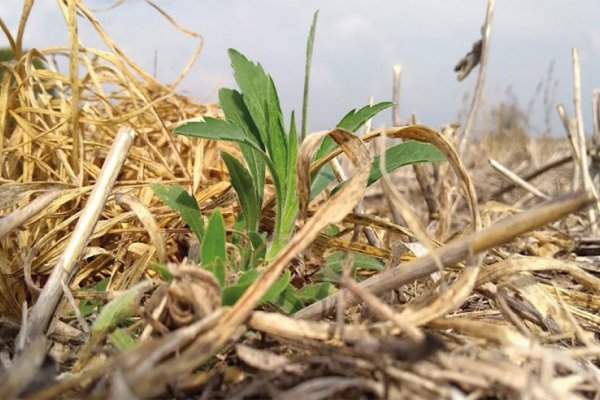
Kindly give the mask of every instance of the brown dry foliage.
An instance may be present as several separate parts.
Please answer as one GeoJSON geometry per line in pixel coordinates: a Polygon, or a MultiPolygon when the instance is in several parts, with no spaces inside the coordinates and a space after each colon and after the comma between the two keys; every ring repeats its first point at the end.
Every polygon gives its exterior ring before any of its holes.
{"type": "MultiPolygon", "coordinates": [[[[535,202],[529,199],[514,206],[515,190],[503,202],[477,202],[502,185],[495,172],[481,164],[481,149],[521,173],[562,155],[562,148],[555,143],[505,131],[469,142],[477,156],[465,162],[456,155],[451,127],[440,132],[421,126],[382,129],[360,136],[339,129],[311,136],[300,148],[298,170],[301,213],[297,234],[233,308],[214,308],[214,298],[197,299],[201,293],[218,293],[212,278],[193,273],[188,266],[173,264],[178,286],[164,287],[145,297],[147,284],[135,299],[139,318],[126,329],[139,340],[135,347],[118,352],[109,338],[90,335],[72,314],[72,306],[64,300],[46,337],[31,342],[11,363],[17,344],[14,339],[26,312],[37,297],[68,241],[119,127],[130,127],[138,134],[69,286],[76,300],[89,299],[109,300],[142,282],[159,279],[149,263],[183,260],[189,234],[178,216],[159,201],[148,186],[155,181],[177,182],[193,192],[205,213],[219,204],[230,228],[239,210],[218,153],[229,144],[173,136],[170,130],[183,121],[201,116],[222,116],[216,104],[203,105],[176,93],[175,84],[163,85],[140,68],[118,48],[84,4],[74,1],[59,4],[72,34],[69,45],[22,52],[22,34],[32,2],[25,1],[22,28],[14,37],[1,25],[17,55],[17,62],[5,64],[0,90],[0,233],[0,360],[0,395],[40,398],[93,396],[118,398],[176,396],[306,398],[442,398],[494,396],[504,398],[593,398],[600,392],[597,370],[600,292],[595,263],[575,254],[586,222],[575,213],[591,203],[588,194],[574,194],[528,211],[521,211],[535,202]],[[352,214],[353,204],[364,198],[370,156],[364,143],[381,135],[430,142],[446,153],[450,163],[424,168],[439,210],[430,216],[410,170],[400,171],[393,179],[417,214],[410,228],[391,222],[381,193],[370,194],[364,206],[375,215],[352,214]],[[309,281],[323,261],[323,252],[345,246],[386,260],[386,270],[358,284],[345,275],[344,294],[300,311],[295,318],[270,311],[254,311],[256,303],[284,268],[292,268],[295,283],[309,281]],[[306,192],[314,147],[324,135],[334,136],[356,167],[350,183],[336,195],[309,205],[306,192]],[[110,51],[85,47],[74,34],[76,22],[92,24],[110,51]],[[371,226],[385,244],[380,250],[350,237],[357,226],[371,226]],[[337,223],[344,233],[335,239],[318,234],[330,223],[337,223]],[[425,235],[438,256],[419,256],[424,247],[413,239],[425,235]],[[107,291],[86,293],[81,289],[109,276],[107,291]],[[65,58],[78,75],[59,71],[52,60],[65,58]],[[338,312],[337,322],[323,317],[311,321],[325,310],[338,312]],[[32,60],[36,57],[47,59],[49,69],[37,69],[32,60]],[[47,349],[58,362],[59,376],[46,356],[47,349]],[[164,309],[169,310],[169,320],[160,320],[164,309]],[[185,314],[196,306],[202,313],[185,314]],[[75,21],[74,8],[83,16],[75,21]]],[[[560,182],[534,182],[553,197],[566,191],[560,182]]],[[[172,24],[200,41],[192,63],[202,47],[202,37],[180,26],[157,8],[172,24]]]]}

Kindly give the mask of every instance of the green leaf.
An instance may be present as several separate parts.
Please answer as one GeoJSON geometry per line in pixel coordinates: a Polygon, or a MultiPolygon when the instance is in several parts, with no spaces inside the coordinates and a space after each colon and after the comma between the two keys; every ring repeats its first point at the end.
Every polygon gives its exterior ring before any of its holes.
{"type": "Polygon", "coordinates": [[[268,302],[278,297],[288,286],[290,281],[291,275],[289,270],[285,270],[282,276],[277,279],[269,288],[266,292],[261,299],[260,303],[268,302]]]}
{"type": "Polygon", "coordinates": [[[228,50],[229,55],[234,73],[234,77],[243,95],[243,100],[259,132],[260,136],[269,156],[280,172],[279,176],[282,177],[285,172],[286,149],[285,144],[285,134],[283,124],[283,118],[276,90],[271,77],[265,72],[260,64],[251,62],[239,52],[233,49],[228,50]]]}
{"type": "MultiPolygon", "coordinates": [[[[104,303],[100,300],[82,300],[79,304],[79,309],[81,313],[84,317],[91,315],[96,308],[101,306],[104,303]]],[[[97,291],[101,292],[106,291],[110,278],[107,277],[90,286],[83,289],[85,291],[97,291]]]]}
{"type": "Polygon", "coordinates": [[[336,179],[336,177],[332,169],[329,164],[325,164],[317,173],[314,177],[311,182],[311,192],[310,196],[312,200],[336,179]]]}
{"type": "Polygon", "coordinates": [[[200,242],[202,242],[204,234],[204,225],[199,207],[195,198],[186,191],[179,184],[166,185],[159,183],[153,183],[151,187],[155,194],[172,209],[179,213],[184,222],[191,228],[200,242]]]}
{"type": "Polygon", "coordinates": [[[255,186],[256,185],[247,169],[233,156],[223,150],[221,156],[225,163],[229,173],[232,185],[238,196],[240,203],[242,213],[246,222],[247,229],[250,231],[256,231],[258,228],[258,221],[261,205],[256,197],[255,186]]]}
{"type": "Polygon", "coordinates": [[[208,117],[204,117],[204,121],[190,121],[176,127],[173,132],[177,134],[207,139],[233,141],[247,143],[259,149],[260,149],[260,146],[253,137],[247,135],[238,127],[232,123],[224,120],[208,117]]]}
{"type": "Polygon", "coordinates": [[[292,113],[291,118],[288,146],[288,170],[286,174],[286,187],[285,198],[283,202],[281,224],[280,222],[279,231],[274,232],[278,239],[282,242],[287,242],[293,233],[295,227],[295,223],[298,211],[298,198],[296,194],[297,182],[296,166],[298,147],[296,126],[294,113],[292,113]]]}
{"type": "Polygon", "coordinates": [[[297,292],[298,299],[302,302],[304,306],[308,305],[315,302],[334,294],[335,290],[334,285],[328,282],[323,282],[314,284],[306,285],[299,289],[297,292]]]}
{"type": "Polygon", "coordinates": [[[160,264],[152,262],[150,262],[150,267],[156,270],[159,274],[162,280],[166,282],[171,282],[173,278],[172,274],[169,271],[165,265],[160,264]]]}
{"type": "MultiPolygon", "coordinates": [[[[443,152],[433,145],[416,141],[407,141],[393,146],[385,150],[386,173],[389,173],[403,166],[426,162],[445,162],[446,158],[443,152]]],[[[367,185],[367,187],[378,181],[382,175],[380,168],[380,155],[376,155],[372,163],[367,185]]],[[[332,194],[341,188],[343,184],[339,184],[332,192],[332,194]]]]}
{"type": "MultiPolygon", "coordinates": [[[[352,132],[355,132],[371,118],[379,112],[392,106],[393,102],[381,102],[371,106],[369,105],[365,106],[357,111],[354,109],[347,113],[336,126],[336,127],[345,129],[352,132]]],[[[334,140],[327,136],[323,141],[319,149],[316,153],[314,159],[317,160],[334,150],[338,145],[334,140]]]]}
{"type": "Polygon", "coordinates": [[[261,273],[257,269],[254,269],[244,272],[237,281],[233,284],[225,287],[222,292],[222,304],[225,306],[230,306],[234,304],[241,297],[245,291],[258,277],[261,273]]]}
{"type": "Polygon", "coordinates": [[[301,138],[303,142],[307,134],[308,114],[309,83],[311,66],[315,33],[318,16],[318,10],[314,13],[309,35],[307,41],[306,52],[305,75],[303,97],[302,115],[301,138]]]}
{"type": "Polygon", "coordinates": [[[137,315],[139,308],[139,303],[144,293],[154,286],[152,282],[148,281],[144,281],[120,294],[104,306],[92,326],[92,332],[107,332],[126,319],[131,317],[137,315]]]}
{"type": "Polygon", "coordinates": [[[268,76],[260,64],[249,61],[244,55],[233,49],[229,49],[228,52],[234,73],[234,77],[243,95],[243,100],[259,132],[263,144],[267,149],[269,140],[267,135],[268,119],[268,106],[266,102],[267,97],[268,76]]]}
{"type": "Polygon", "coordinates": [[[251,256],[248,264],[249,268],[255,268],[260,260],[262,259],[264,260],[266,256],[266,249],[267,247],[265,242],[264,235],[262,235],[257,232],[247,232],[252,245],[251,256]]]}
{"type": "Polygon", "coordinates": [[[269,113],[268,116],[268,126],[267,131],[269,136],[268,153],[272,160],[280,176],[284,181],[288,170],[288,139],[286,135],[278,95],[273,81],[269,75],[268,84],[268,94],[267,101],[269,113]]]}
{"type": "MultiPolygon", "coordinates": [[[[392,106],[393,102],[381,102],[371,106],[368,105],[357,111],[353,109],[348,114],[347,113],[337,125],[337,127],[345,129],[354,132],[360,128],[369,119],[381,111],[392,106]]],[[[335,178],[331,169],[328,165],[326,165],[313,175],[313,180],[311,184],[311,198],[315,197],[331,183],[335,178]]],[[[338,145],[331,137],[325,137],[315,155],[314,160],[320,159],[335,149],[338,145]]]]}
{"type": "MultiPolygon", "coordinates": [[[[426,162],[443,162],[447,160],[443,152],[433,145],[416,141],[407,141],[390,147],[385,150],[385,160],[386,172],[389,173],[402,166],[426,162]]],[[[382,175],[380,168],[380,155],[377,155],[373,160],[368,180],[368,186],[380,179],[382,175]]]]}
{"type": "MultiPolygon", "coordinates": [[[[263,150],[265,149],[261,139],[260,134],[244,102],[241,94],[234,90],[222,88],[219,92],[219,101],[225,115],[227,121],[231,122],[241,129],[246,136],[253,137],[263,150]]],[[[253,146],[240,142],[240,149],[245,159],[255,184],[254,190],[259,204],[262,204],[264,188],[265,172],[265,164],[261,155],[257,154],[253,146]]]]}
{"type": "Polygon", "coordinates": [[[348,254],[346,253],[352,253],[353,259],[353,268],[366,270],[379,271],[383,269],[384,265],[383,261],[375,257],[363,253],[339,251],[333,253],[326,258],[326,266],[337,272],[342,272],[344,259],[348,254]]]}
{"type": "Polygon", "coordinates": [[[331,236],[335,236],[340,233],[340,228],[337,226],[333,224],[329,224],[331,225],[328,225],[324,232],[326,235],[331,236]]]}
{"type": "Polygon", "coordinates": [[[292,285],[288,285],[284,290],[278,297],[271,300],[271,303],[277,306],[283,313],[287,314],[291,314],[303,308],[303,303],[299,299],[297,295],[296,291],[292,285]]]}
{"type": "Polygon", "coordinates": [[[127,330],[121,328],[117,328],[108,335],[110,340],[117,350],[122,352],[127,350],[135,346],[137,342],[136,341],[127,330]]]}
{"type": "Polygon", "coordinates": [[[226,245],[226,235],[224,223],[222,215],[218,208],[213,211],[208,223],[204,240],[201,244],[201,252],[202,266],[207,269],[212,271],[219,281],[222,287],[224,285],[225,277],[226,245]]]}
{"type": "Polygon", "coordinates": [[[337,125],[337,127],[345,129],[352,132],[355,132],[371,118],[381,111],[390,107],[393,106],[393,102],[381,102],[371,106],[371,105],[365,106],[357,111],[354,109],[344,116],[341,121],[337,125]]]}
{"type": "Polygon", "coordinates": [[[202,268],[211,273],[212,273],[219,283],[219,285],[222,289],[225,285],[226,275],[226,269],[225,262],[219,258],[207,264],[202,263],[202,268]]]}
{"type": "Polygon", "coordinates": [[[246,137],[252,137],[256,143],[260,144],[261,149],[265,148],[257,128],[248,109],[245,104],[242,94],[235,90],[225,88],[219,89],[219,102],[227,121],[234,124],[236,126],[244,133],[246,137]]]}
{"type": "Polygon", "coordinates": [[[352,270],[358,269],[376,271],[381,271],[384,267],[383,261],[371,256],[362,253],[354,252],[337,251],[326,257],[325,266],[317,274],[317,279],[323,281],[328,281],[337,282],[345,264],[346,258],[351,254],[353,258],[352,270]]]}
{"type": "MultiPolygon", "coordinates": [[[[225,306],[233,305],[243,294],[254,281],[260,276],[260,272],[256,269],[252,269],[252,270],[245,272],[238,280],[235,284],[227,286],[223,289],[222,300],[222,304],[225,306]]],[[[260,304],[270,301],[280,296],[281,293],[288,287],[290,279],[290,272],[286,270],[283,275],[276,280],[262,297],[260,304]]]]}
{"type": "Polygon", "coordinates": [[[245,291],[257,278],[260,274],[259,270],[253,269],[248,271],[241,275],[237,282],[231,285],[224,287],[222,293],[222,306],[230,306],[234,305],[237,300],[242,296],[245,291]]]}

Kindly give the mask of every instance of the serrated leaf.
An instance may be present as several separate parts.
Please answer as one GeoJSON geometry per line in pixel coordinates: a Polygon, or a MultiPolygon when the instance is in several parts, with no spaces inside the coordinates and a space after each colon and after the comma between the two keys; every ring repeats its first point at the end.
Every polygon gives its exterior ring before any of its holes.
{"type": "Polygon", "coordinates": [[[280,177],[285,179],[288,169],[288,138],[285,132],[283,121],[283,116],[280,107],[278,95],[272,78],[268,76],[268,96],[266,100],[268,105],[268,125],[267,130],[269,137],[268,153],[276,168],[280,177]]]}
{"type": "Polygon", "coordinates": [[[241,211],[246,222],[247,229],[250,231],[256,231],[258,228],[258,220],[260,213],[260,209],[261,205],[256,197],[255,185],[256,185],[247,169],[233,156],[223,150],[221,156],[225,163],[229,173],[232,185],[236,192],[241,206],[241,211]]]}
{"type": "Polygon", "coordinates": [[[267,91],[268,85],[268,76],[260,64],[251,62],[243,55],[234,49],[229,49],[228,53],[236,82],[241,90],[243,96],[243,100],[258,130],[265,148],[269,147],[269,139],[267,135],[268,121],[268,104],[265,102],[268,97],[267,91]]]}
{"type": "MultiPolygon", "coordinates": [[[[237,126],[248,136],[252,136],[264,151],[265,148],[261,140],[258,130],[244,102],[241,94],[234,90],[224,88],[219,91],[219,101],[227,120],[237,126]]],[[[262,203],[264,189],[265,169],[265,164],[261,155],[257,154],[253,146],[240,142],[239,145],[245,160],[255,183],[254,189],[259,204],[262,203]]]]}
{"type": "Polygon", "coordinates": [[[337,127],[346,129],[352,132],[355,132],[371,118],[381,111],[390,107],[393,106],[393,102],[382,102],[372,105],[368,105],[363,107],[357,111],[354,109],[347,113],[337,125],[337,127]]]}
{"type": "Polygon", "coordinates": [[[244,101],[242,94],[235,90],[225,88],[219,89],[219,102],[228,123],[232,123],[236,126],[248,137],[252,137],[260,146],[263,150],[265,148],[263,144],[257,127],[253,120],[251,115],[244,101]]]}
{"type": "MultiPolygon", "coordinates": [[[[381,102],[371,106],[367,105],[357,111],[354,109],[347,113],[337,125],[337,127],[346,129],[353,132],[359,129],[369,119],[381,111],[392,106],[393,102],[381,102]]],[[[329,185],[336,178],[331,169],[327,164],[315,173],[311,187],[311,198],[315,197],[329,185]]],[[[322,142],[313,159],[318,160],[332,151],[338,146],[336,142],[328,136],[322,142]]]]}
{"type": "MultiPolygon", "coordinates": [[[[244,102],[259,132],[264,145],[275,166],[281,168],[280,172],[285,173],[285,162],[286,158],[285,137],[282,114],[276,90],[272,80],[259,63],[254,63],[248,60],[244,55],[233,49],[228,50],[229,55],[234,73],[234,77],[243,95],[244,102]]],[[[280,177],[284,176],[280,173],[280,177]]]]}
{"type": "Polygon", "coordinates": [[[260,146],[253,137],[247,135],[237,126],[227,121],[210,117],[204,117],[204,121],[190,121],[182,124],[176,127],[173,132],[176,134],[207,139],[231,141],[246,143],[260,149],[260,146]]]}
{"type": "MultiPolygon", "coordinates": [[[[381,102],[371,106],[369,105],[363,107],[357,111],[354,109],[347,113],[336,126],[350,131],[355,132],[371,118],[381,111],[392,106],[393,102],[381,102]]],[[[317,160],[329,153],[338,146],[336,142],[328,136],[323,141],[319,149],[316,153],[314,159],[317,160]]]]}
{"type": "Polygon", "coordinates": [[[194,233],[200,242],[202,242],[204,234],[204,225],[199,207],[195,197],[191,196],[184,188],[177,184],[167,185],[159,183],[153,183],[151,187],[155,194],[172,209],[177,212],[194,233]]]}

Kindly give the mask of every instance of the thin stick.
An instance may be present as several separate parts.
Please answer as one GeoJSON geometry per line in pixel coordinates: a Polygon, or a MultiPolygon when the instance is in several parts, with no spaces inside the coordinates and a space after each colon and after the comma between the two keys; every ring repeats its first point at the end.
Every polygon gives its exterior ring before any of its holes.
{"type": "MultiPolygon", "coordinates": [[[[347,180],[347,175],[340,164],[339,159],[335,158],[331,160],[330,165],[335,176],[337,180],[341,183],[347,180]]],[[[373,228],[369,226],[364,226],[363,231],[370,245],[379,248],[383,247],[373,228]]],[[[362,199],[354,208],[354,212],[357,214],[365,214],[365,210],[362,199]]]]}
{"type": "MultiPolygon", "coordinates": [[[[347,180],[347,175],[339,162],[338,158],[333,158],[330,163],[330,166],[337,180],[341,183],[347,180]]],[[[363,231],[370,245],[378,248],[382,248],[382,244],[373,228],[369,226],[364,226],[363,231]]],[[[363,200],[360,200],[355,207],[353,211],[357,214],[365,214],[365,210],[363,200]]],[[[371,118],[366,121],[365,126],[365,134],[371,132],[371,126],[372,120],[371,118]]],[[[369,100],[369,105],[373,105],[374,100],[371,96],[369,100]]]]}
{"type": "Polygon", "coordinates": [[[77,21],[76,4],[77,0],[68,0],[66,7],[62,5],[62,11],[66,20],[69,31],[69,40],[70,44],[69,59],[69,71],[71,90],[71,108],[70,125],[72,142],[71,161],[71,167],[78,179],[74,184],[82,185],[83,179],[83,172],[82,165],[83,161],[82,150],[82,143],[80,135],[79,122],[79,44],[77,21]]]}
{"type": "MultiPolygon", "coordinates": [[[[393,76],[392,99],[393,103],[392,114],[392,124],[397,127],[401,126],[400,106],[400,90],[402,66],[398,64],[393,66],[393,76]]],[[[382,191],[386,202],[393,220],[398,225],[402,224],[403,220],[397,205],[393,202],[389,193],[389,188],[381,182],[382,191]]],[[[381,145],[379,149],[380,153],[385,152],[385,146],[381,145]]],[[[388,140],[386,136],[385,141],[388,140]]]]}
{"type": "MultiPolygon", "coordinates": [[[[578,141],[581,159],[580,169],[581,169],[583,185],[584,189],[590,193],[598,200],[598,193],[592,182],[587,154],[587,150],[581,106],[580,66],[578,52],[577,48],[572,48],[573,79],[573,98],[575,110],[575,116],[577,131],[578,141]]],[[[588,209],[588,216],[591,226],[592,233],[597,233],[598,229],[596,221],[597,218],[596,213],[597,209],[600,213],[600,207],[597,203],[596,207],[592,207],[588,209]]]]}
{"type": "Polygon", "coordinates": [[[600,172],[600,166],[598,165],[600,158],[600,88],[595,88],[593,92],[592,104],[593,108],[593,126],[594,130],[593,137],[593,147],[591,156],[592,162],[591,168],[592,170],[592,175],[593,181],[596,187],[600,184],[599,180],[600,172]]]}
{"type": "Polygon", "coordinates": [[[599,150],[600,144],[600,88],[595,88],[593,91],[593,97],[592,101],[593,107],[593,116],[594,138],[594,142],[596,149],[596,153],[597,155],[599,150]]]}
{"type": "Polygon", "coordinates": [[[472,127],[478,104],[481,98],[485,81],[485,77],[487,68],[487,62],[489,50],[489,45],[491,26],[495,5],[495,0],[488,0],[486,15],[486,19],[482,31],[482,46],[479,70],[475,91],[468,114],[463,133],[458,148],[458,154],[462,155],[472,127]]]}
{"type": "Polygon", "coordinates": [[[392,122],[393,126],[401,126],[400,103],[400,87],[401,79],[402,65],[397,64],[393,66],[393,88],[392,99],[393,103],[392,114],[392,122]]]}
{"type": "Polygon", "coordinates": [[[549,200],[551,196],[549,196],[538,189],[519,176],[515,173],[499,162],[489,157],[489,161],[493,168],[494,168],[517,185],[528,191],[534,195],[545,200],[549,200]]]}
{"type": "Polygon", "coordinates": [[[389,320],[394,324],[414,342],[419,343],[423,342],[425,338],[423,332],[407,320],[400,318],[399,316],[392,308],[370,292],[366,290],[350,277],[345,276],[342,280],[342,284],[357,297],[367,304],[371,309],[383,319],[389,320]]]}
{"type": "MultiPolygon", "coordinates": [[[[539,176],[548,171],[558,167],[572,161],[574,156],[569,155],[551,162],[523,176],[522,179],[526,181],[529,181],[539,176]]],[[[495,191],[486,198],[490,199],[498,197],[507,192],[512,190],[518,186],[515,182],[510,182],[512,183],[506,185],[495,191]]]]}
{"type": "Polygon", "coordinates": [[[576,143],[576,138],[574,135],[570,120],[563,105],[561,104],[556,105],[557,112],[565,130],[573,155],[574,161],[573,165],[573,169],[572,190],[577,190],[579,187],[579,180],[581,159],[580,150],[576,143]]]}
{"type": "MultiPolygon", "coordinates": [[[[516,237],[548,223],[562,218],[593,203],[594,199],[589,194],[580,192],[562,196],[551,201],[537,206],[526,212],[513,215],[485,229],[453,242],[437,250],[439,258],[445,266],[450,266],[487,249],[506,243],[516,237]]],[[[403,285],[424,277],[438,270],[433,255],[429,254],[418,259],[398,266],[362,281],[359,285],[375,295],[380,295],[403,285]]],[[[310,319],[316,319],[326,316],[334,309],[340,295],[344,290],[304,308],[295,314],[295,318],[310,319]]],[[[346,298],[347,306],[357,303],[357,299],[349,293],[346,298]]]]}
{"type": "Polygon", "coordinates": [[[70,290],[64,281],[61,281],[61,286],[65,297],[72,309],[82,329],[86,334],[90,332],[90,327],[80,310],[70,290]]]}
{"type": "Polygon", "coordinates": [[[79,259],[91,235],[117,177],[125,160],[126,156],[135,136],[135,132],[129,128],[120,128],[88,200],[84,208],[67,245],[63,253],[59,258],[49,278],[31,312],[29,318],[29,329],[26,333],[27,342],[31,342],[35,338],[45,332],[63,293],[62,282],[68,284],[77,270],[79,259]]]}

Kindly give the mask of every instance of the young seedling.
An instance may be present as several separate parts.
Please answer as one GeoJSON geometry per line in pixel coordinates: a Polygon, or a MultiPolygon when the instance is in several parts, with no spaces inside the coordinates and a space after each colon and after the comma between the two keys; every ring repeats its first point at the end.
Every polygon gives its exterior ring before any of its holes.
{"type": "MultiPolygon", "coordinates": [[[[197,235],[202,244],[201,260],[204,267],[213,271],[223,286],[223,304],[233,304],[259,274],[257,267],[260,258],[271,260],[293,235],[298,211],[298,200],[296,194],[296,165],[299,144],[295,118],[293,112],[286,130],[275,83],[260,64],[251,61],[235,49],[230,49],[228,53],[236,82],[240,90],[223,88],[219,92],[219,100],[225,119],[205,117],[203,121],[189,121],[175,128],[174,133],[207,139],[231,141],[237,142],[246,164],[227,152],[221,153],[240,203],[241,213],[235,228],[242,228],[249,239],[243,254],[246,267],[236,268],[245,271],[234,284],[227,285],[225,277],[226,259],[216,268],[207,265],[207,254],[217,250],[207,250],[214,247],[224,252],[222,216],[218,213],[213,215],[205,232],[195,199],[178,187],[152,186],[156,193],[169,205],[180,212],[185,221],[197,235]],[[275,223],[271,238],[265,243],[265,232],[258,232],[264,198],[265,174],[268,169],[275,188],[275,223]],[[218,235],[218,244],[212,236],[218,235]],[[194,215],[198,221],[193,222],[194,215]],[[268,249],[265,255],[265,245],[268,249]]],[[[286,312],[292,312],[305,305],[331,294],[334,288],[330,281],[309,285],[297,290],[290,284],[290,273],[286,272],[273,286],[262,300],[271,301],[286,312]]],[[[386,150],[386,173],[402,166],[419,162],[445,161],[444,155],[434,146],[417,142],[404,142],[386,150]]],[[[340,120],[337,126],[355,132],[379,112],[392,106],[392,102],[383,102],[351,111],[340,120]]],[[[308,39],[302,118],[302,138],[306,135],[308,100],[308,86],[317,14],[315,13],[308,39]]],[[[313,175],[311,195],[316,196],[333,182],[334,176],[329,166],[325,165],[313,175]]],[[[315,160],[322,158],[338,146],[333,140],[326,138],[314,156],[315,160]]],[[[376,182],[382,175],[379,165],[379,157],[372,164],[369,184],[376,182]]],[[[210,262],[214,262],[215,256],[210,256],[210,262]]]]}

